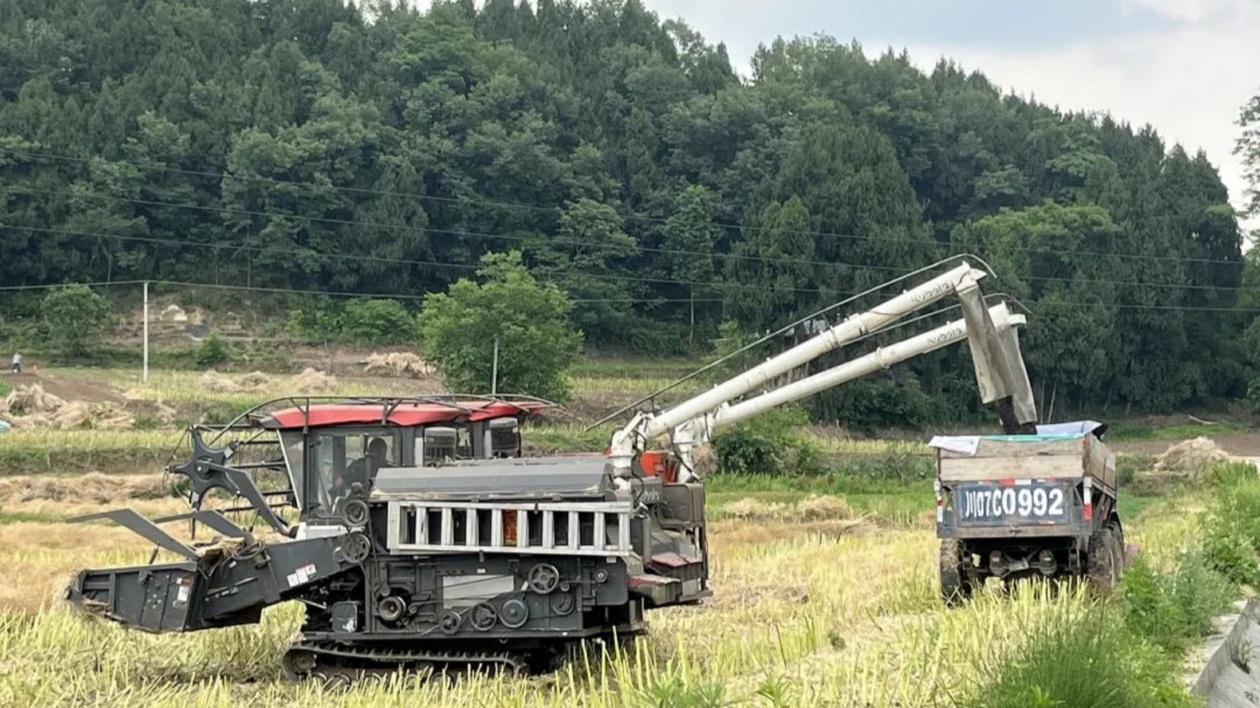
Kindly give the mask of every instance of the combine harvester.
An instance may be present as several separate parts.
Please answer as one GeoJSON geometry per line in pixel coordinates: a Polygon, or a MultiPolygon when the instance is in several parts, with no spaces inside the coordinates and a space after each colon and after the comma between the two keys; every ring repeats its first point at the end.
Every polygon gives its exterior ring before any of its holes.
{"type": "Polygon", "coordinates": [[[98,515],[122,524],[178,557],[170,563],[81,571],[66,591],[66,598],[87,613],[151,632],[187,632],[259,622],[263,608],[293,600],[306,606],[301,636],[282,659],[286,677],[345,676],[404,668],[498,667],[547,671],[581,641],[642,634],[648,609],[694,603],[710,595],[704,487],[694,470],[691,451],[720,428],[935,349],[968,339],[983,401],[996,404],[1007,433],[1027,431],[1036,421],[1015,329],[1025,321],[1000,304],[987,309],[978,283],[986,274],[965,262],[869,310],[852,316],[812,339],[657,415],[639,414],[614,434],[605,454],[521,457],[518,420],[548,404],[533,399],[477,397],[404,400],[298,401],[288,408],[246,416],[204,443],[203,430],[192,430],[193,457],[168,471],[187,478],[192,512],[152,522],[127,509],[98,515]],[[742,402],[731,402],[841,346],[855,342],[953,293],[962,303],[963,319],[742,402]],[[218,489],[246,499],[279,539],[265,541],[202,503],[209,491],[218,489]],[[156,525],[186,519],[206,525],[224,538],[209,544],[189,546],[156,525]],[[282,452],[259,462],[239,462],[254,444],[278,446],[282,452]],[[253,481],[258,470],[285,483],[285,489],[262,493],[253,481]],[[299,523],[291,526],[272,510],[272,498],[296,508],[299,523]],[[649,450],[647,446],[662,435],[672,439],[673,450],[649,450]],[[373,459],[346,464],[356,451],[375,451],[373,459]]]}

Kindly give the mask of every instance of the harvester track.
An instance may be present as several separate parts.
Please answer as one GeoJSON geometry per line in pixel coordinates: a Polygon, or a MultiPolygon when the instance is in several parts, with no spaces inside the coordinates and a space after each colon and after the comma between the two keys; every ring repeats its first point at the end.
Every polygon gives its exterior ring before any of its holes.
{"type": "Polygon", "coordinates": [[[410,673],[417,673],[429,670],[438,675],[461,669],[467,670],[497,668],[513,673],[527,673],[530,666],[523,655],[508,653],[422,651],[358,647],[332,642],[301,641],[292,645],[282,657],[282,668],[285,679],[299,681],[310,678],[327,681],[341,681],[354,680],[366,676],[390,674],[401,668],[410,673]]]}

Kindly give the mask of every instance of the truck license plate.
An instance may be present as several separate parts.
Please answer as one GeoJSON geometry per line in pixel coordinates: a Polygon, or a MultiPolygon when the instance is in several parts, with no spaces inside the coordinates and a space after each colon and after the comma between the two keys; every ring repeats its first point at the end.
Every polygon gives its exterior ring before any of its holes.
{"type": "Polygon", "coordinates": [[[987,485],[963,485],[957,488],[955,495],[955,508],[961,521],[999,522],[1020,521],[1063,521],[1067,520],[1066,499],[1066,487],[1035,482],[1011,486],[987,485]]]}

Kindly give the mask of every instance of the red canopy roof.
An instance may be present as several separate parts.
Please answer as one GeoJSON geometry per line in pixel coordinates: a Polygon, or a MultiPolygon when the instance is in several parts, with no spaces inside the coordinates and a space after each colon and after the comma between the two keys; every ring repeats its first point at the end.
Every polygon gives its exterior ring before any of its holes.
{"type": "MultiPolygon", "coordinates": [[[[504,417],[511,417],[545,407],[543,403],[530,401],[510,402],[495,400],[473,400],[448,404],[439,402],[402,402],[390,409],[386,419],[389,424],[405,427],[464,420],[475,421],[504,417]]],[[[381,403],[330,403],[284,409],[271,414],[264,426],[285,429],[300,428],[306,425],[314,427],[354,424],[379,424],[389,404],[381,403]]]]}

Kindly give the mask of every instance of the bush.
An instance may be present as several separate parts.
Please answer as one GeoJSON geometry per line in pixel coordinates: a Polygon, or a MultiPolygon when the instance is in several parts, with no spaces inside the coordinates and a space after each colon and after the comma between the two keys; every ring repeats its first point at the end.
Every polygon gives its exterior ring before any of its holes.
{"type": "Polygon", "coordinates": [[[933,399],[923,391],[917,378],[912,375],[853,381],[842,387],[820,394],[808,404],[817,420],[841,420],[845,427],[858,432],[873,432],[884,429],[901,427],[920,428],[935,418],[933,399]]]}
{"type": "Polygon", "coordinates": [[[1254,469],[1233,484],[1228,482],[1240,474],[1241,468],[1231,471],[1222,467],[1209,471],[1209,479],[1218,480],[1218,486],[1214,489],[1202,522],[1204,551],[1209,566],[1236,584],[1260,587],[1260,481],[1255,480],[1254,469]]]}
{"type": "Polygon", "coordinates": [[[413,342],[417,335],[416,321],[399,301],[387,299],[355,299],[345,303],[334,301],[326,297],[311,298],[305,307],[290,310],[283,329],[292,337],[311,342],[333,342],[366,345],[383,345],[413,342]]]}
{"type": "Polygon", "coordinates": [[[231,360],[231,350],[229,344],[217,334],[212,334],[199,347],[195,355],[197,366],[203,369],[209,369],[231,360]]]}
{"type": "Polygon", "coordinates": [[[1234,590],[1225,577],[1213,569],[1202,553],[1195,551],[1179,557],[1175,572],[1169,575],[1158,574],[1144,555],[1139,555],[1125,573],[1122,588],[1126,623],[1133,633],[1147,639],[1174,655],[1182,652],[1193,642],[1209,634],[1212,629],[1212,620],[1229,608],[1234,590]]]}
{"type": "Polygon", "coordinates": [[[57,353],[67,356],[81,356],[94,348],[109,325],[110,305],[108,301],[85,285],[75,284],[54,289],[44,297],[40,308],[46,329],[45,339],[57,353]]]}
{"type": "Polygon", "coordinates": [[[723,473],[772,475],[789,474],[817,474],[822,472],[821,454],[813,442],[798,432],[800,427],[808,425],[810,419],[801,408],[774,409],[714,436],[713,447],[723,473]]]}
{"type": "Polygon", "coordinates": [[[1244,401],[1250,412],[1254,414],[1260,414],[1260,377],[1249,381],[1244,401]]]}
{"type": "Polygon", "coordinates": [[[399,301],[385,299],[356,299],[346,303],[340,335],[350,342],[365,344],[394,344],[414,341],[417,335],[416,321],[399,301]]]}

